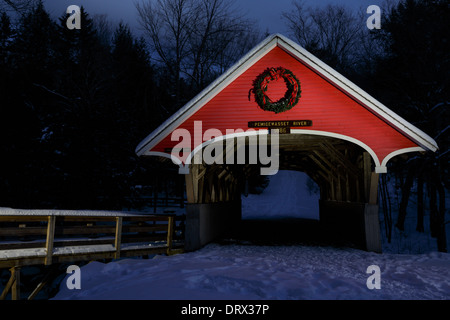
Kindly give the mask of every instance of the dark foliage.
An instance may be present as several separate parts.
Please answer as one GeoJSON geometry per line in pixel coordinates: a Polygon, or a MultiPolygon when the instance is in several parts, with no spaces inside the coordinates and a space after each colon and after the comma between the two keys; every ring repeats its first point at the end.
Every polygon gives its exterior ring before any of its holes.
{"type": "Polygon", "coordinates": [[[105,43],[100,37],[89,14],[82,8],[82,29],[69,31],[66,26],[67,14],[63,15],[58,22],[52,20],[40,1],[36,6],[28,11],[14,28],[6,12],[0,15],[0,55],[1,137],[0,152],[3,158],[0,175],[0,198],[1,206],[25,208],[122,209],[131,191],[140,162],[134,153],[135,146],[168,115],[161,113],[159,106],[166,97],[164,87],[156,81],[157,72],[149,61],[145,42],[134,37],[126,25],[119,24],[110,42],[105,43]]]}

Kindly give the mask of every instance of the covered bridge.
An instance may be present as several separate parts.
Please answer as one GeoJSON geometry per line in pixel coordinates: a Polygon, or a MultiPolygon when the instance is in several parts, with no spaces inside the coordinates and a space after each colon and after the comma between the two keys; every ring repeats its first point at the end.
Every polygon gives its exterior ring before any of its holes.
{"type": "Polygon", "coordinates": [[[379,174],[387,173],[387,162],[397,155],[413,152],[437,151],[438,146],[432,138],[396,114],[294,42],[281,35],[277,34],[268,37],[143,140],[136,148],[137,155],[170,158],[179,168],[179,173],[185,175],[188,206],[186,220],[186,250],[196,250],[221,235],[241,217],[241,191],[247,177],[257,174],[272,174],[281,169],[304,171],[320,186],[320,219],[332,223],[351,222],[355,232],[361,234],[364,248],[369,251],[381,252],[380,232],[378,216],[377,194],[379,174]]]}

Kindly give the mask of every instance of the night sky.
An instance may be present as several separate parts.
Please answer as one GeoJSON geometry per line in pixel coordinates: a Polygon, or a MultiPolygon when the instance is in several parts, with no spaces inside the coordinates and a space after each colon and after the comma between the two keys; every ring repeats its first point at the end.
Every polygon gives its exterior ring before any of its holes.
{"type": "MultiPolygon", "coordinates": [[[[116,23],[123,21],[129,24],[132,29],[139,33],[139,26],[137,22],[137,12],[134,4],[138,0],[43,0],[46,8],[54,18],[60,17],[69,5],[73,5],[84,6],[88,13],[92,15],[99,14],[106,14],[112,23],[116,23]]],[[[281,33],[288,36],[287,28],[280,15],[284,12],[288,12],[293,0],[241,0],[236,2],[236,5],[242,9],[244,13],[248,12],[248,18],[254,19],[258,21],[262,32],[269,31],[269,33],[281,33]]],[[[322,6],[329,3],[334,4],[342,4],[356,10],[360,10],[365,14],[366,10],[369,5],[377,5],[381,6],[385,0],[303,0],[307,6],[322,6]]]]}

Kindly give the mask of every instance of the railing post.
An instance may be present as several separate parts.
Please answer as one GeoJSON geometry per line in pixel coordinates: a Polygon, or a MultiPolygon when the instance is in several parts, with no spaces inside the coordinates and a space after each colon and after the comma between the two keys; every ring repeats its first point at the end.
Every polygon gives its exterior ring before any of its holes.
{"type": "Polygon", "coordinates": [[[121,217],[116,217],[116,223],[115,238],[115,242],[114,244],[116,252],[115,253],[115,259],[119,259],[120,258],[121,242],[122,224],[123,218],[121,217]]]}
{"type": "Polygon", "coordinates": [[[174,216],[169,216],[168,218],[168,222],[167,241],[167,253],[169,256],[171,249],[172,251],[172,244],[174,228],[174,216]]]}
{"type": "Polygon", "coordinates": [[[45,265],[50,265],[52,264],[53,246],[54,240],[55,226],[56,216],[52,215],[51,214],[48,218],[47,232],[46,239],[46,244],[45,248],[46,250],[45,265]]]}
{"type": "Polygon", "coordinates": [[[11,268],[11,273],[14,273],[14,282],[12,285],[12,291],[11,289],[12,296],[12,300],[20,300],[20,267],[13,267],[15,268],[11,268]]]}
{"type": "Polygon", "coordinates": [[[16,266],[11,268],[10,267],[11,276],[4,289],[1,295],[0,296],[0,300],[5,300],[6,297],[11,288],[12,290],[12,300],[19,300],[20,298],[20,267],[16,266]]]}

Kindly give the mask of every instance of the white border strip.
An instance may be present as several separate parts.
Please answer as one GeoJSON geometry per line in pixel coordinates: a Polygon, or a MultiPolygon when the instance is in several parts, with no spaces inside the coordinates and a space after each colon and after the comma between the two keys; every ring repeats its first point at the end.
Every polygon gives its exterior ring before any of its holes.
{"type": "MultiPolygon", "coordinates": [[[[392,152],[385,157],[381,163],[380,162],[378,157],[374,151],[366,144],[359,140],[349,136],[331,132],[314,130],[292,129],[291,134],[301,134],[323,136],[348,141],[359,146],[368,152],[371,156],[375,164],[375,173],[387,173],[387,164],[389,160],[398,155],[411,152],[422,152],[427,151],[421,147],[411,147],[397,150],[392,152]]],[[[196,153],[208,145],[221,141],[241,137],[264,135],[269,134],[269,130],[265,129],[260,130],[240,132],[213,138],[213,139],[204,142],[196,147],[188,156],[184,165],[181,160],[175,156],[162,152],[147,152],[146,155],[151,156],[158,156],[171,159],[175,164],[179,166],[179,174],[189,174],[189,166],[196,153]]]]}
{"type": "Polygon", "coordinates": [[[381,164],[381,166],[386,166],[387,162],[392,158],[398,155],[411,152],[422,152],[427,151],[421,147],[409,147],[411,148],[406,148],[397,150],[387,155],[383,160],[381,164]]]}
{"type": "MultiPolygon", "coordinates": [[[[380,162],[375,152],[366,144],[352,137],[336,133],[331,132],[314,130],[292,129],[291,132],[293,134],[299,134],[314,135],[330,137],[348,141],[357,145],[361,147],[368,152],[371,156],[375,164],[375,171],[378,173],[383,173],[387,172],[386,167],[382,164],[380,162]]],[[[189,167],[191,160],[199,150],[208,145],[215,142],[219,141],[233,138],[238,137],[251,136],[269,134],[269,130],[264,129],[262,130],[245,132],[235,133],[228,135],[221,136],[207,141],[196,147],[189,155],[186,160],[185,164],[180,166],[179,174],[189,174],[189,167]]]]}

